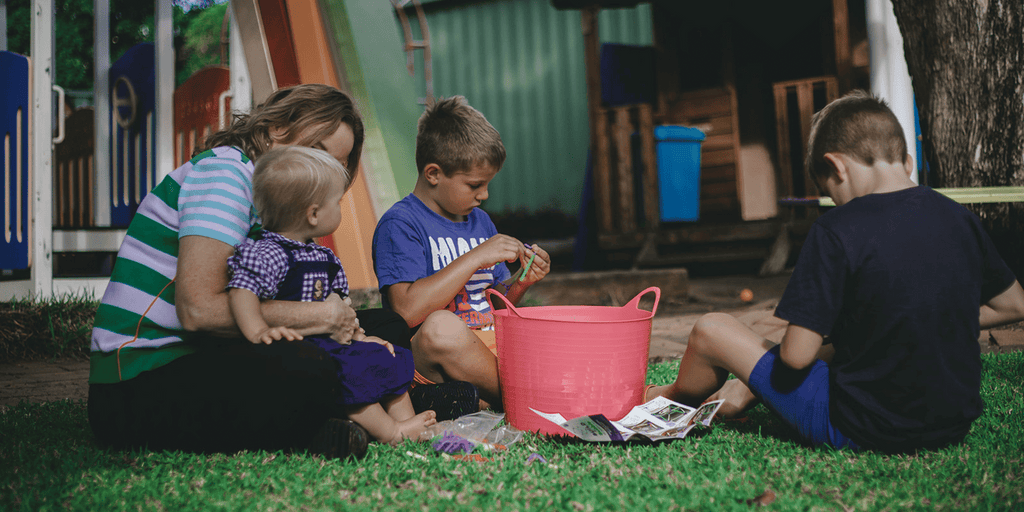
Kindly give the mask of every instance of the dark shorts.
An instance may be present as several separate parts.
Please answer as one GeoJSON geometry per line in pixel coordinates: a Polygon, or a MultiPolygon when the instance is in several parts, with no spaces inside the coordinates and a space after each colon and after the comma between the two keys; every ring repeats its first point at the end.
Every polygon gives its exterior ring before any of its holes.
{"type": "Polygon", "coordinates": [[[749,386],[753,393],[761,399],[764,404],[798,432],[801,437],[814,445],[828,445],[838,448],[848,448],[854,450],[861,450],[859,446],[832,425],[830,418],[829,366],[821,360],[816,360],[809,369],[798,372],[785,365],[779,357],[780,346],[776,346],[768,351],[758,362],[750,375],[749,386]]]}

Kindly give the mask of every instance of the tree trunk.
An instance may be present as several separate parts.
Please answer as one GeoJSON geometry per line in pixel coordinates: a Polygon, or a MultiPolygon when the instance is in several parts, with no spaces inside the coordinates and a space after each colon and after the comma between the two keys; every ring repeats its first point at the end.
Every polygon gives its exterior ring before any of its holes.
{"type": "MultiPolygon", "coordinates": [[[[903,35],[904,47],[920,117],[924,157],[929,167],[928,185],[935,187],[1024,186],[1024,2],[1014,0],[892,0],[895,15],[903,35]]],[[[1001,254],[1020,279],[1024,276],[1024,203],[996,203],[970,206],[982,219],[1001,254]]]]}

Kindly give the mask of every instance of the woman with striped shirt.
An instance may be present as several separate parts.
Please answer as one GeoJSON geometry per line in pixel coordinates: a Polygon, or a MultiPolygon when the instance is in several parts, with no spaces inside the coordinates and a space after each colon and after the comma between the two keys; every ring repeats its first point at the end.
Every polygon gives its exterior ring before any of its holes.
{"type": "MultiPolygon", "coordinates": [[[[346,420],[334,401],[338,385],[334,363],[325,352],[310,345],[282,340],[269,345],[249,343],[241,334],[230,311],[225,286],[228,281],[227,258],[260,224],[252,203],[252,176],[255,160],[272,148],[293,145],[323,149],[356,174],[364,137],[361,119],[348,95],[327,85],[309,84],[278,90],[248,115],[237,115],[231,126],[208,137],[193,159],[171,173],[144,199],[129,226],[96,317],[92,340],[89,407],[90,425],[101,444],[124,448],[139,447],[206,452],[231,452],[247,449],[309,451],[334,457],[363,456],[368,436],[362,428],[346,420]]],[[[324,302],[267,301],[261,306],[264,317],[278,325],[296,326],[301,334],[331,333],[334,338],[346,342],[358,329],[392,342],[408,341],[408,328],[398,315],[380,310],[355,311],[336,295],[324,302]]]]}

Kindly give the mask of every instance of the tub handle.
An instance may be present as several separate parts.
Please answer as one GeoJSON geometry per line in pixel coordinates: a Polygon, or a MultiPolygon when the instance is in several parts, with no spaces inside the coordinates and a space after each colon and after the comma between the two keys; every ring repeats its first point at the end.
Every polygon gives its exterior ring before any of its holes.
{"type": "Polygon", "coordinates": [[[519,317],[522,318],[521,316],[513,305],[504,295],[497,291],[492,288],[485,289],[486,298],[488,303],[491,308],[492,312],[496,310],[495,309],[490,297],[497,296],[505,304],[506,308],[519,317]]]}
{"type": "Polygon", "coordinates": [[[655,294],[653,309],[650,311],[652,318],[656,312],[660,299],[661,289],[655,285],[642,291],[623,307],[632,307],[640,310],[639,303],[643,296],[653,291],[655,294]]]}

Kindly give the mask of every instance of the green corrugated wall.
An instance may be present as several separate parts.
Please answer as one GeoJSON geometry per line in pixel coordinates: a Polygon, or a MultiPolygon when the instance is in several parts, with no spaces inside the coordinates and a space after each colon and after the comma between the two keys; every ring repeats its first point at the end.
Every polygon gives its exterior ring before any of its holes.
{"type": "MultiPolygon", "coordinates": [[[[579,10],[555,10],[548,0],[501,0],[477,2],[425,2],[432,53],[434,96],[462,95],[486,116],[501,134],[508,153],[506,164],[493,182],[485,209],[491,213],[556,210],[572,216],[578,213],[583,185],[587,152],[589,142],[583,40],[579,10]]],[[[602,10],[599,20],[601,42],[652,45],[650,5],[642,4],[635,8],[602,10]]],[[[415,81],[419,99],[424,96],[422,53],[417,52],[415,81]]],[[[413,9],[408,8],[415,38],[420,36],[413,9]]],[[[399,190],[402,195],[412,190],[399,190]]]]}

